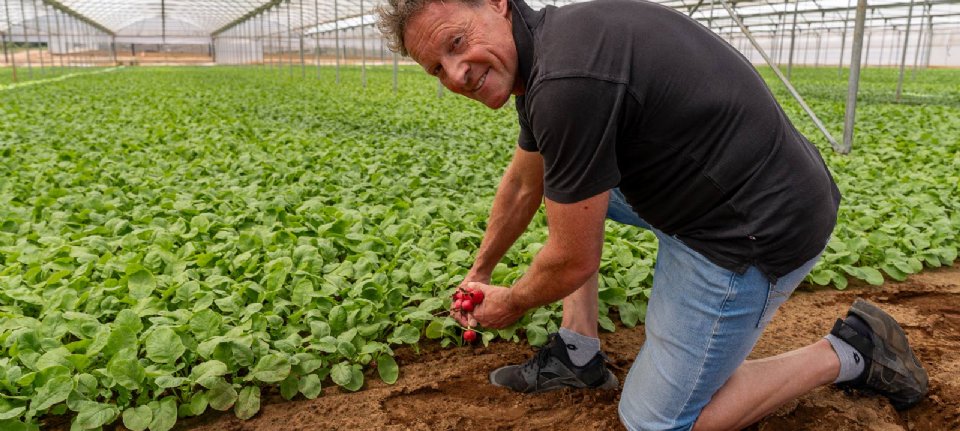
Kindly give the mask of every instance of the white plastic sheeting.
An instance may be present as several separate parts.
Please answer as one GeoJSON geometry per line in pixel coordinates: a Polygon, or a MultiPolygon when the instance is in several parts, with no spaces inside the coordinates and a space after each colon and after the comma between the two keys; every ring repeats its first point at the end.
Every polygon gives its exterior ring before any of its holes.
{"type": "MultiPolygon", "coordinates": [[[[134,43],[192,44],[208,45],[214,42],[212,36],[220,35],[246,41],[246,49],[256,58],[256,50],[263,50],[268,37],[296,39],[303,35],[308,39],[325,40],[332,37],[334,31],[344,32],[362,25],[372,27],[375,21],[374,8],[384,0],[0,0],[0,30],[8,41],[42,41],[63,37],[81,38],[93,35],[103,35],[134,43]],[[55,27],[59,17],[60,28],[55,27]]],[[[799,64],[837,63],[852,36],[854,0],[743,0],[735,3],[736,12],[755,37],[769,41],[771,54],[785,52],[784,41],[795,37],[804,44],[819,43],[819,49],[799,46],[795,41],[794,58],[799,64]],[[797,60],[797,53],[806,54],[806,60],[797,60]]],[[[960,65],[960,58],[953,47],[960,41],[960,0],[870,0],[866,19],[868,64],[892,64],[884,47],[904,38],[912,1],[911,39],[922,43],[914,51],[925,49],[927,61],[935,65],[960,65]]],[[[749,53],[733,21],[718,0],[654,0],[689,14],[749,53]]],[[[561,5],[580,0],[530,0],[530,6],[561,5]]],[[[274,46],[274,50],[287,50],[285,46],[274,46]]]]}

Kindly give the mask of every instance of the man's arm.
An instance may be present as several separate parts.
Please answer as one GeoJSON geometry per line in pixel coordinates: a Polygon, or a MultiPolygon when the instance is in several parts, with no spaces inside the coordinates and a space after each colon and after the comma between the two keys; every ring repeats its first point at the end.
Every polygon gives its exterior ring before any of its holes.
{"type": "MultiPolygon", "coordinates": [[[[513,287],[508,289],[479,283],[469,283],[470,287],[483,290],[485,294],[484,302],[475,308],[473,316],[481,326],[492,328],[506,327],[521,317],[526,310],[551,303],[567,296],[581,286],[598,270],[602,252],[604,221],[608,206],[609,190],[576,203],[564,204],[547,199],[546,204],[549,232],[548,239],[544,247],[537,255],[528,271],[513,287]]],[[[474,323],[467,318],[464,323],[474,323]]]]}
{"type": "Polygon", "coordinates": [[[484,283],[488,283],[495,266],[519,237],[526,229],[539,207],[543,196],[543,160],[539,153],[527,151],[517,148],[510,164],[499,184],[488,220],[488,224],[474,263],[464,282],[478,281],[484,283]]]}

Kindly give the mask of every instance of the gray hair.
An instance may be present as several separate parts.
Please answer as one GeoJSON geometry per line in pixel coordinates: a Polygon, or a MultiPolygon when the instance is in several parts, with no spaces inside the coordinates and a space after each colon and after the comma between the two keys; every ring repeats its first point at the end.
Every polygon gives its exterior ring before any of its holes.
{"type": "MultiPolygon", "coordinates": [[[[385,4],[377,7],[375,11],[378,15],[377,26],[386,41],[390,50],[405,56],[410,56],[404,44],[404,32],[409,21],[426,7],[430,2],[441,2],[445,0],[387,0],[385,4]]],[[[475,7],[481,5],[484,0],[453,0],[475,7]]]]}

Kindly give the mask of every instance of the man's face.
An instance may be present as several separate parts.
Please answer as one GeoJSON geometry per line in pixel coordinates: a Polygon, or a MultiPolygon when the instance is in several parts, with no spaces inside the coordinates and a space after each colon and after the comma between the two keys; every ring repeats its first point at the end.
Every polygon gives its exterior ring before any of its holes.
{"type": "Polygon", "coordinates": [[[407,25],[404,34],[405,46],[411,57],[416,61],[430,74],[437,77],[445,87],[454,92],[476,100],[493,109],[499,108],[507,102],[511,94],[521,94],[517,76],[517,53],[513,38],[510,13],[507,0],[484,0],[483,4],[475,7],[454,0],[429,2],[407,25]]]}

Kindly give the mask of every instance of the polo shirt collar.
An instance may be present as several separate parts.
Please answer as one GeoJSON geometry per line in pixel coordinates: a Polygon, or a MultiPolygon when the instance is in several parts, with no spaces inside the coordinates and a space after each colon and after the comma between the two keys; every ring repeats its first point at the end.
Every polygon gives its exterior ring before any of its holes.
{"type": "Polygon", "coordinates": [[[534,47],[533,32],[541,22],[543,15],[543,11],[535,11],[522,0],[510,0],[512,7],[512,30],[518,56],[518,79],[522,79],[524,83],[524,88],[528,88],[534,59],[534,47]]]}

